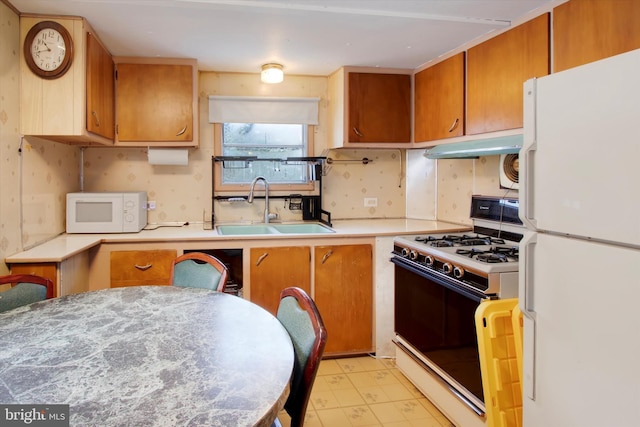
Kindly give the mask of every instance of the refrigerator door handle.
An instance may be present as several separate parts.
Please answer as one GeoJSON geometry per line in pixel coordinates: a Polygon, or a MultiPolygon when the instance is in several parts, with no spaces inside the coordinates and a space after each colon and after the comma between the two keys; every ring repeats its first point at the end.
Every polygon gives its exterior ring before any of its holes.
{"type": "Polygon", "coordinates": [[[527,228],[535,230],[537,227],[537,222],[534,216],[534,167],[535,151],[537,150],[536,125],[536,79],[534,78],[524,82],[524,100],[523,111],[524,115],[523,132],[523,145],[520,151],[519,157],[521,158],[519,172],[521,185],[520,192],[520,217],[527,228]]]}
{"type": "Polygon", "coordinates": [[[537,240],[537,233],[526,233],[523,239],[520,243],[521,258],[524,262],[520,264],[519,273],[519,305],[523,315],[523,392],[524,396],[535,401],[535,370],[536,348],[536,313],[534,307],[534,294],[533,283],[534,261],[534,250],[537,240]]]}

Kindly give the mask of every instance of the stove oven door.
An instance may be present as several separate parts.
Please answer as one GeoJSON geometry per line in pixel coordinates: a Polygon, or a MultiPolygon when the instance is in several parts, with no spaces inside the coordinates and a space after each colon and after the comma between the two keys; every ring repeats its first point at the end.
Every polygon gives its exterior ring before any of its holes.
{"type": "Polygon", "coordinates": [[[444,382],[455,395],[481,417],[485,412],[477,338],[474,316],[479,304],[488,296],[467,288],[455,279],[400,257],[394,257],[390,260],[395,264],[395,330],[399,345],[404,352],[409,352],[414,359],[418,359],[425,368],[444,382]]]}

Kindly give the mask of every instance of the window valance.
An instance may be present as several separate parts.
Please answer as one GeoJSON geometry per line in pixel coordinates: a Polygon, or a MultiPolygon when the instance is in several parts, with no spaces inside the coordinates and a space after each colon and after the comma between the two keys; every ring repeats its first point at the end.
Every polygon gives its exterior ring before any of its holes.
{"type": "Polygon", "coordinates": [[[318,125],[318,105],[320,98],[271,97],[248,97],[226,96],[209,96],[209,123],[268,123],[318,125]]]}

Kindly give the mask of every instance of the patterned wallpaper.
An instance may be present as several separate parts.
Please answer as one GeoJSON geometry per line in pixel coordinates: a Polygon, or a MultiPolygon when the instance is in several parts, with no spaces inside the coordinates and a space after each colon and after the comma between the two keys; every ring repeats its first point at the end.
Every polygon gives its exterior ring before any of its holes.
{"type": "MultiPolygon", "coordinates": [[[[17,15],[4,4],[0,2],[0,168],[0,257],[17,252],[21,249],[21,243],[18,224],[20,207],[18,190],[19,186],[19,175],[16,166],[18,162],[17,155],[17,147],[19,143],[19,61],[17,48],[19,44],[19,20],[17,15]]],[[[0,274],[6,274],[8,270],[4,263],[0,263],[0,274]]]]}
{"type": "MultiPolygon", "coordinates": [[[[20,125],[19,60],[19,20],[17,15],[3,3],[0,3],[0,176],[0,259],[38,244],[64,232],[66,193],[78,190],[79,160],[78,155],[79,149],[72,146],[34,138],[21,138],[19,130],[20,125]]],[[[8,272],[6,265],[0,262],[0,275],[8,272]]]]}
{"type": "Polygon", "coordinates": [[[518,197],[517,190],[500,189],[499,177],[500,155],[482,157],[475,159],[443,159],[437,161],[437,219],[458,223],[471,224],[469,217],[471,196],[475,194],[481,195],[518,197]]]}

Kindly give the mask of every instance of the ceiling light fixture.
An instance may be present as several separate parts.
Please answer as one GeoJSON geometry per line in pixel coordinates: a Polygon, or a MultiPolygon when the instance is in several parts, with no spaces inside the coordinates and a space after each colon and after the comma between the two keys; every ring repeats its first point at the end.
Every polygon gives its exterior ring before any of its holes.
{"type": "Polygon", "coordinates": [[[284,77],[283,68],[282,64],[273,63],[269,63],[262,66],[261,77],[261,81],[264,83],[273,84],[282,82],[284,77]]]}

